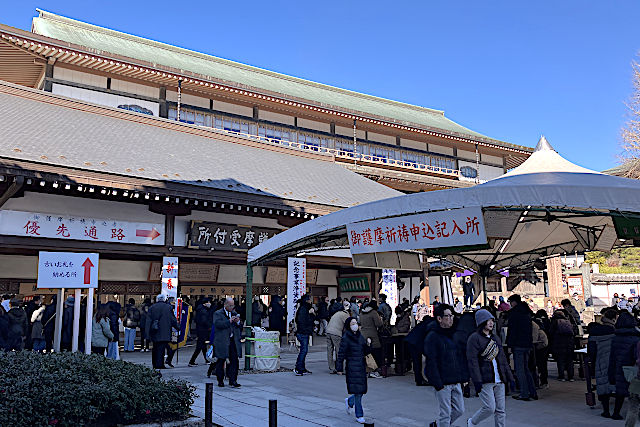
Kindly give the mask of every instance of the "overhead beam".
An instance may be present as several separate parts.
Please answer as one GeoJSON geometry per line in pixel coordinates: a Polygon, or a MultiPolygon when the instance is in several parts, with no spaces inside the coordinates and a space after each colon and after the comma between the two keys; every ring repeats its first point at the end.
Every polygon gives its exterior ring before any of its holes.
{"type": "Polygon", "coordinates": [[[23,188],[24,184],[24,176],[16,176],[13,181],[0,197],[0,208],[12,197],[19,191],[23,188]]]}

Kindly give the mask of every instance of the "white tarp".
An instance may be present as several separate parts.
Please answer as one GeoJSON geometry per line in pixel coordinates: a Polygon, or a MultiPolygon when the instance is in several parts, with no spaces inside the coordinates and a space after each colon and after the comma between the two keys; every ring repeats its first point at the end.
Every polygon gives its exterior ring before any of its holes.
{"type": "MultiPolygon", "coordinates": [[[[606,175],[591,171],[579,172],[550,171],[542,164],[538,173],[534,164],[527,164],[528,173],[516,173],[498,178],[477,186],[469,188],[418,193],[381,200],[342,210],[302,224],[279,234],[250,250],[248,254],[248,262],[256,261],[285,248],[312,247],[314,243],[307,243],[310,237],[332,236],[346,238],[346,224],[385,218],[469,207],[494,208],[512,207],[527,212],[528,208],[542,207],[565,208],[569,210],[588,210],[594,213],[602,212],[602,216],[570,219],[590,227],[602,227],[612,224],[608,211],[640,212],[640,181],[606,175]]],[[[541,221],[531,221],[527,220],[519,223],[510,241],[501,242],[493,251],[486,251],[485,256],[467,260],[472,263],[483,264],[499,252],[504,252],[502,265],[513,265],[518,263],[507,258],[510,254],[528,252],[537,248],[548,248],[559,251],[571,252],[581,249],[575,245],[576,239],[568,225],[555,221],[548,223],[541,221]]],[[[549,147],[542,146],[541,150],[549,152],[544,156],[537,156],[541,161],[548,162],[560,156],[549,147]]],[[[565,164],[557,159],[554,164],[565,164]]]]}

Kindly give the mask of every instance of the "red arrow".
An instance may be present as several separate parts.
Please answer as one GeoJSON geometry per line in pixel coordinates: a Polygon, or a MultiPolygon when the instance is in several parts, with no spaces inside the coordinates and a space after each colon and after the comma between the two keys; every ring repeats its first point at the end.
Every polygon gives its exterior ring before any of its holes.
{"type": "Polygon", "coordinates": [[[155,228],[152,228],[152,230],[136,230],[136,237],[151,237],[151,240],[153,240],[161,235],[155,228]]]}
{"type": "Polygon", "coordinates": [[[88,256],[87,259],[83,262],[82,266],[84,267],[84,284],[90,284],[91,280],[90,281],[91,273],[91,268],[94,267],[88,256]]]}

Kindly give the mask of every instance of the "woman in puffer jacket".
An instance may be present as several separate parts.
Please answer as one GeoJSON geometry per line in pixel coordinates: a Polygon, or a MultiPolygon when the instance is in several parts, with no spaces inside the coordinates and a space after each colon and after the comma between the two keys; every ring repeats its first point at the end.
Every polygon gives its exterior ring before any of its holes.
{"type": "Polygon", "coordinates": [[[370,339],[365,340],[359,329],[359,326],[355,317],[349,317],[345,322],[344,332],[342,338],[336,362],[336,368],[338,372],[343,372],[344,362],[347,361],[346,370],[346,374],[347,392],[352,395],[345,399],[346,410],[349,415],[352,409],[355,405],[355,414],[357,422],[364,424],[365,422],[362,405],[362,396],[367,393],[367,377],[365,356],[370,353],[370,339]]]}
{"type": "Polygon", "coordinates": [[[551,343],[551,350],[558,367],[558,380],[565,381],[564,375],[566,370],[568,381],[573,381],[574,370],[573,361],[574,342],[573,327],[562,310],[558,310],[553,313],[550,327],[551,343]]]}
{"type": "Polygon", "coordinates": [[[114,339],[114,335],[111,330],[109,318],[111,310],[105,305],[103,305],[98,308],[93,320],[92,327],[92,338],[91,343],[92,353],[104,355],[110,340],[114,339]]]}
{"type": "Polygon", "coordinates": [[[620,413],[625,398],[629,393],[628,389],[629,385],[625,377],[623,367],[634,365],[637,359],[636,346],[640,339],[640,330],[636,327],[636,322],[632,315],[626,311],[622,311],[617,320],[615,326],[615,335],[611,345],[609,366],[608,373],[610,384],[615,384],[615,389],[616,395],[612,419],[621,420],[623,419],[620,413]]]}

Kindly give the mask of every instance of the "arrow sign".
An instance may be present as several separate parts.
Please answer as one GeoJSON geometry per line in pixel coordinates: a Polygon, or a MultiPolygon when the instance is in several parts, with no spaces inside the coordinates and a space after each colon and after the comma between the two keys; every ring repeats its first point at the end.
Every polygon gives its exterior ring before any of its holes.
{"type": "Polygon", "coordinates": [[[83,268],[84,266],[84,284],[90,284],[91,282],[91,268],[95,266],[94,265],[89,258],[88,256],[82,265],[83,268]]]}
{"type": "Polygon", "coordinates": [[[152,228],[152,230],[141,230],[137,229],[136,232],[136,237],[147,237],[145,238],[151,237],[151,240],[153,240],[161,235],[155,228],[152,228]]]}

